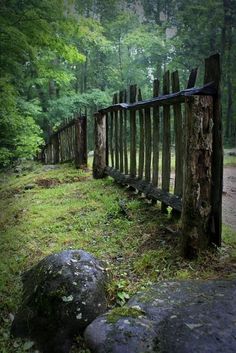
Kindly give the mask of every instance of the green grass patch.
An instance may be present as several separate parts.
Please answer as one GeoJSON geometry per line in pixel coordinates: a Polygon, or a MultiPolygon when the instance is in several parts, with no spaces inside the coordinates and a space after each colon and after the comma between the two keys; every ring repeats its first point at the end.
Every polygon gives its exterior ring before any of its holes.
{"type": "Polygon", "coordinates": [[[108,313],[106,318],[108,323],[115,323],[122,318],[137,318],[143,316],[144,312],[141,310],[137,308],[127,307],[118,307],[116,308],[115,308],[108,313]]]}
{"type": "MultiPolygon", "coordinates": [[[[77,170],[70,164],[61,165],[51,170],[44,166],[34,163],[28,163],[20,173],[6,173],[0,175],[1,184],[0,189],[0,235],[1,239],[0,246],[0,352],[9,353],[23,353],[26,342],[9,338],[9,330],[12,317],[15,313],[20,302],[22,288],[20,274],[47,255],[67,249],[82,249],[91,253],[100,259],[106,261],[110,274],[110,280],[107,289],[110,306],[123,306],[130,296],[138,290],[160,280],[198,278],[212,278],[231,277],[233,273],[236,247],[235,240],[235,233],[228,227],[223,227],[223,245],[221,249],[202,254],[197,260],[190,262],[182,259],[179,254],[179,236],[172,232],[178,229],[178,223],[171,219],[170,215],[163,215],[158,204],[154,205],[118,186],[111,178],[96,181],[92,178],[90,170],[77,170]],[[129,218],[124,214],[119,205],[120,199],[125,204],[129,214],[129,218]]],[[[34,352],[36,348],[32,346],[27,352],[34,352]]],[[[88,352],[85,348],[74,352],[88,352]]]]}

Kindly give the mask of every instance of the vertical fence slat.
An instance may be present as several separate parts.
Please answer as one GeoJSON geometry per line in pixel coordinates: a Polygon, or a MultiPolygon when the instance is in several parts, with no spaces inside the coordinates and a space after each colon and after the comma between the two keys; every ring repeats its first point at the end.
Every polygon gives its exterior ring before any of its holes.
{"type": "MultiPolygon", "coordinates": [[[[170,123],[170,107],[166,105],[163,108],[163,133],[162,154],[162,189],[165,191],[169,191],[170,183],[170,175],[171,157],[170,142],[171,144],[170,123]]],[[[169,71],[165,72],[165,73],[163,77],[163,95],[169,94],[170,90],[170,76],[169,71]]],[[[166,204],[162,202],[161,208],[163,212],[167,212],[167,206],[166,204]]]]}
{"type": "Polygon", "coordinates": [[[223,180],[223,150],[222,127],[222,117],[220,91],[220,85],[221,69],[220,58],[219,54],[215,54],[205,60],[205,74],[204,83],[214,82],[214,85],[217,91],[217,95],[213,96],[213,143],[212,166],[212,213],[211,236],[211,242],[219,246],[221,245],[222,219],[222,202],[223,180]]]}
{"type": "Polygon", "coordinates": [[[109,117],[109,115],[110,114],[106,113],[106,119],[105,117],[106,121],[106,164],[108,167],[109,163],[109,119],[108,121],[109,117]]]}
{"type": "MultiPolygon", "coordinates": [[[[75,165],[78,169],[82,166],[87,166],[87,121],[86,117],[80,117],[75,120],[76,131],[76,136],[75,161],[75,165]]],[[[105,117],[104,120],[106,120],[105,117]]]]}
{"type": "Polygon", "coordinates": [[[151,176],[151,149],[152,145],[151,134],[151,112],[150,108],[145,108],[144,112],[145,116],[144,122],[145,126],[145,180],[149,182],[150,182],[151,176]]]}
{"type": "MultiPolygon", "coordinates": [[[[174,194],[178,196],[182,196],[183,186],[183,134],[182,136],[183,128],[182,118],[181,105],[177,103],[173,105],[174,117],[174,123],[175,145],[175,181],[174,194]]],[[[171,76],[172,80],[172,93],[180,91],[180,88],[178,71],[174,71],[171,76]]]]}
{"type": "Polygon", "coordinates": [[[195,68],[191,70],[188,81],[187,85],[187,89],[192,88],[194,87],[196,82],[198,70],[198,68],[195,68]]]}
{"type": "Polygon", "coordinates": [[[110,149],[111,161],[111,165],[114,169],[114,146],[113,142],[114,130],[114,114],[112,111],[110,114],[110,149]]]}
{"type": "MultiPolygon", "coordinates": [[[[136,112],[137,111],[134,110],[130,111],[130,175],[133,177],[137,176],[136,175],[136,112]]],[[[134,103],[136,101],[137,93],[137,85],[131,85],[130,88],[130,103],[134,103]]]]}
{"type": "MultiPolygon", "coordinates": [[[[118,115],[118,111],[115,111],[114,113],[115,125],[114,123],[115,131],[114,129],[115,139],[115,168],[118,169],[119,169],[119,128],[118,115]]],[[[114,94],[114,100],[113,98],[114,104],[116,104],[118,103],[118,93],[114,94]]]]}
{"type": "Polygon", "coordinates": [[[105,176],[106,160],[106,116],[103,114],[97,113],[99,114],[95,114],[95,124],[94,137],[95,147],[94,151],[93,168],[93,177],[97,179],[106,177],[105,176]]]}
{"type": "MultiPolygon", "coordinates": [[[[143,111],[141,108],[139,111],[139,122],[140,132],[139,130],[140,136],[139,155],[139,161],[138,172],[138,176],[141,180],[143,178],[144,162],[144,118],[143,111]]],[[[138,101],[142,101],[142,98],[141,89],[138,89],[138,101]]]]}
{"type": "MultiPolygon", "coordinates": [[[[159,134],[160,136],[159,127],[159,123],[160,119],[159,112],[159,107],[154,107],[153,110],[153,170],[152,181],[153,185],[157,187],[158,186],[159,168],[159,134]]],[[[155,97],[159,96],[159,80],[155,79],[153,83],[153,97],[155,97]]]]}
{"type": "MultiPolygon", "coordinates": [[[[124,114],[124,169],[126,176],[128,173],[128,159],[127,142],[127,134],[128,130],[127,121],[127,112],[125,109],[124,114]]],[[[127,102],[127,92],[125,89],[124,94],[124,102],[127,102]]]]}
{"type": "MultiPolygon", "coordinates": [[[[120,128],[119,135],[120,139],[119,143],[120,142],[120,170],[123,174],[124,168],[124,161],[123,144],[124,146],[123,139],[123,134],[124,136],[123,127],[123,112],[121,109],[119,113],[120,114],[119,118],[120,128]]],[[[123,94],[124,96],[123,91],[120,91],[119,94],[119,102],[122,103],[124,99],[123,94]]]]}

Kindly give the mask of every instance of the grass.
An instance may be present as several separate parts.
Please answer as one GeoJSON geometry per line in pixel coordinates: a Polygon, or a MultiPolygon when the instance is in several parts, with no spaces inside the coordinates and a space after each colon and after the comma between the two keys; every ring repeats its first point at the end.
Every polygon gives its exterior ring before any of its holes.
{"type": "Polygon", "coordinates": [[[234,150],[230,149],[224,149],[224,166],[227,166],[236,167],[236,155],[229,155],[233,152],[235,152],[235,148],[234,150]]]}
{"type": "MultiPolygon", "coordinates": [[[[197,260],[189,262],[180,258],[178,237],[168,229],[177,230],[178,224],[167,215],[163,215],[158,205],[152,205],[139,196],[133,194],[120,187],[109,178],[102,180],[96,180],[92,179],[90,170],[77,170],[71,165],[61,165],[56,169],[51,170],[36,163],[26,163],[21,174],[9,173],[0,175],[1,184],[0,189],[0,228],[1,232],[0,251],[0,353],[10,353],[35,352],[36,348],[30,346],[30,342],[10,338],[9,331],[11,320],[21,300],[21,287],[20,274],[27,269],[49,254],[66,249],[82,249],[91,253],[100,259],[106,261],[110,270],[111,280],[107,288],[110,306],[123,305],[128,298],[139,289],[144,288],[153,283],[164,279],[213,278],[232,277],[233,263],[236,258],[236,235],[229,227],[223,226],[223,244],[222,248],[212,252],[203,253],[197,260]],[[119,205],[119,200],[123,200],[129,212],[128,218],[121,211],[119,205]]],[[[75,347],[73,352],[80,353],[89,352],[85,349],[79,349],[75,347]]]]}

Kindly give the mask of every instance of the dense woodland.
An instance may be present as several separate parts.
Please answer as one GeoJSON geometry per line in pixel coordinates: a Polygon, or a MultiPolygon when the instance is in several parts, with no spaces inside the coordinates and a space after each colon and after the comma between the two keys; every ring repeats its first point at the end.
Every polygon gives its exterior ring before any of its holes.
{"type": "Polygon", "coordinates": [[[167,67],[171,70],[179,69],[183,89],[191,68],[202,64],[203,59],[212,53],[220,52],[222,59],[222,101],[225,145],[234,146],[236,138],[236,72],[234,68],[236,56],[236,0],[195,0],[188,2],[181,0],[90,0],[86,1],[78,0],[0,0],[0,68],[1,72],[0,83],[1,104],[0,109],[0,167],[6,166],[18,158],[33,157],[53,130],[64,120],[81,112],[87,114],[89,119],[89,149],[93,149],[92,131],[93,127],[93,112],[111,103],[111,97],[114,92],[126,88],[129,84],[137,83],[142,89],[144,99],[151,96],[151,83],[155,77],[160,78],[167,67]]]}

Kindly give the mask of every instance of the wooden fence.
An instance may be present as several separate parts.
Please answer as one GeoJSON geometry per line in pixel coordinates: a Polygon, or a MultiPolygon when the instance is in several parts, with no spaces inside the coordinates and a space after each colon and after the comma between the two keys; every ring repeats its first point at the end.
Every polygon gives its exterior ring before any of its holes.
{"type": "Polygon", "coordinates": [[[43,148],[42,153],[41,159],[47,164],[54,164],[63,162],[74,161],[77,168],[87,165],[87,118],[84,116],[80,116],[76,118],[66,122],[61,125],[57,131],[50,136],[48,144],[43,148]]]}
{"type": "Polygon", "coordinates": [[[141,90],[135,85],[130,86],[129,92],[123,91],[113,96],[113,105],[99,111],[95,115],[95,144],[93,168],[93,174],[95,178],[102,178],[108,175],[114,178],[118,182],[131,187],[143,193],[150,199],[161,201],[161,210],[166,213],[168,205],[176,212],[180,212],[182,216],[181,222],[184,252],[193,255],[199,248],[203,248],[214,242],[218,247],[221,242],[222,171],[223,167],[221,112],[219,88],[220,78],[220,59],[218,54],[205,59],[205,75],[203,87],[194,88],[197,76],[197,69],[192,69],[186,89],[180,90],[178,71],[173,72],[170,76],[169,71],[165,72],[162,84],[162,94],[160,95],[160,82],[156,79],[153,84],[153,98],[148,100],[142,100],[141,90]]]}

